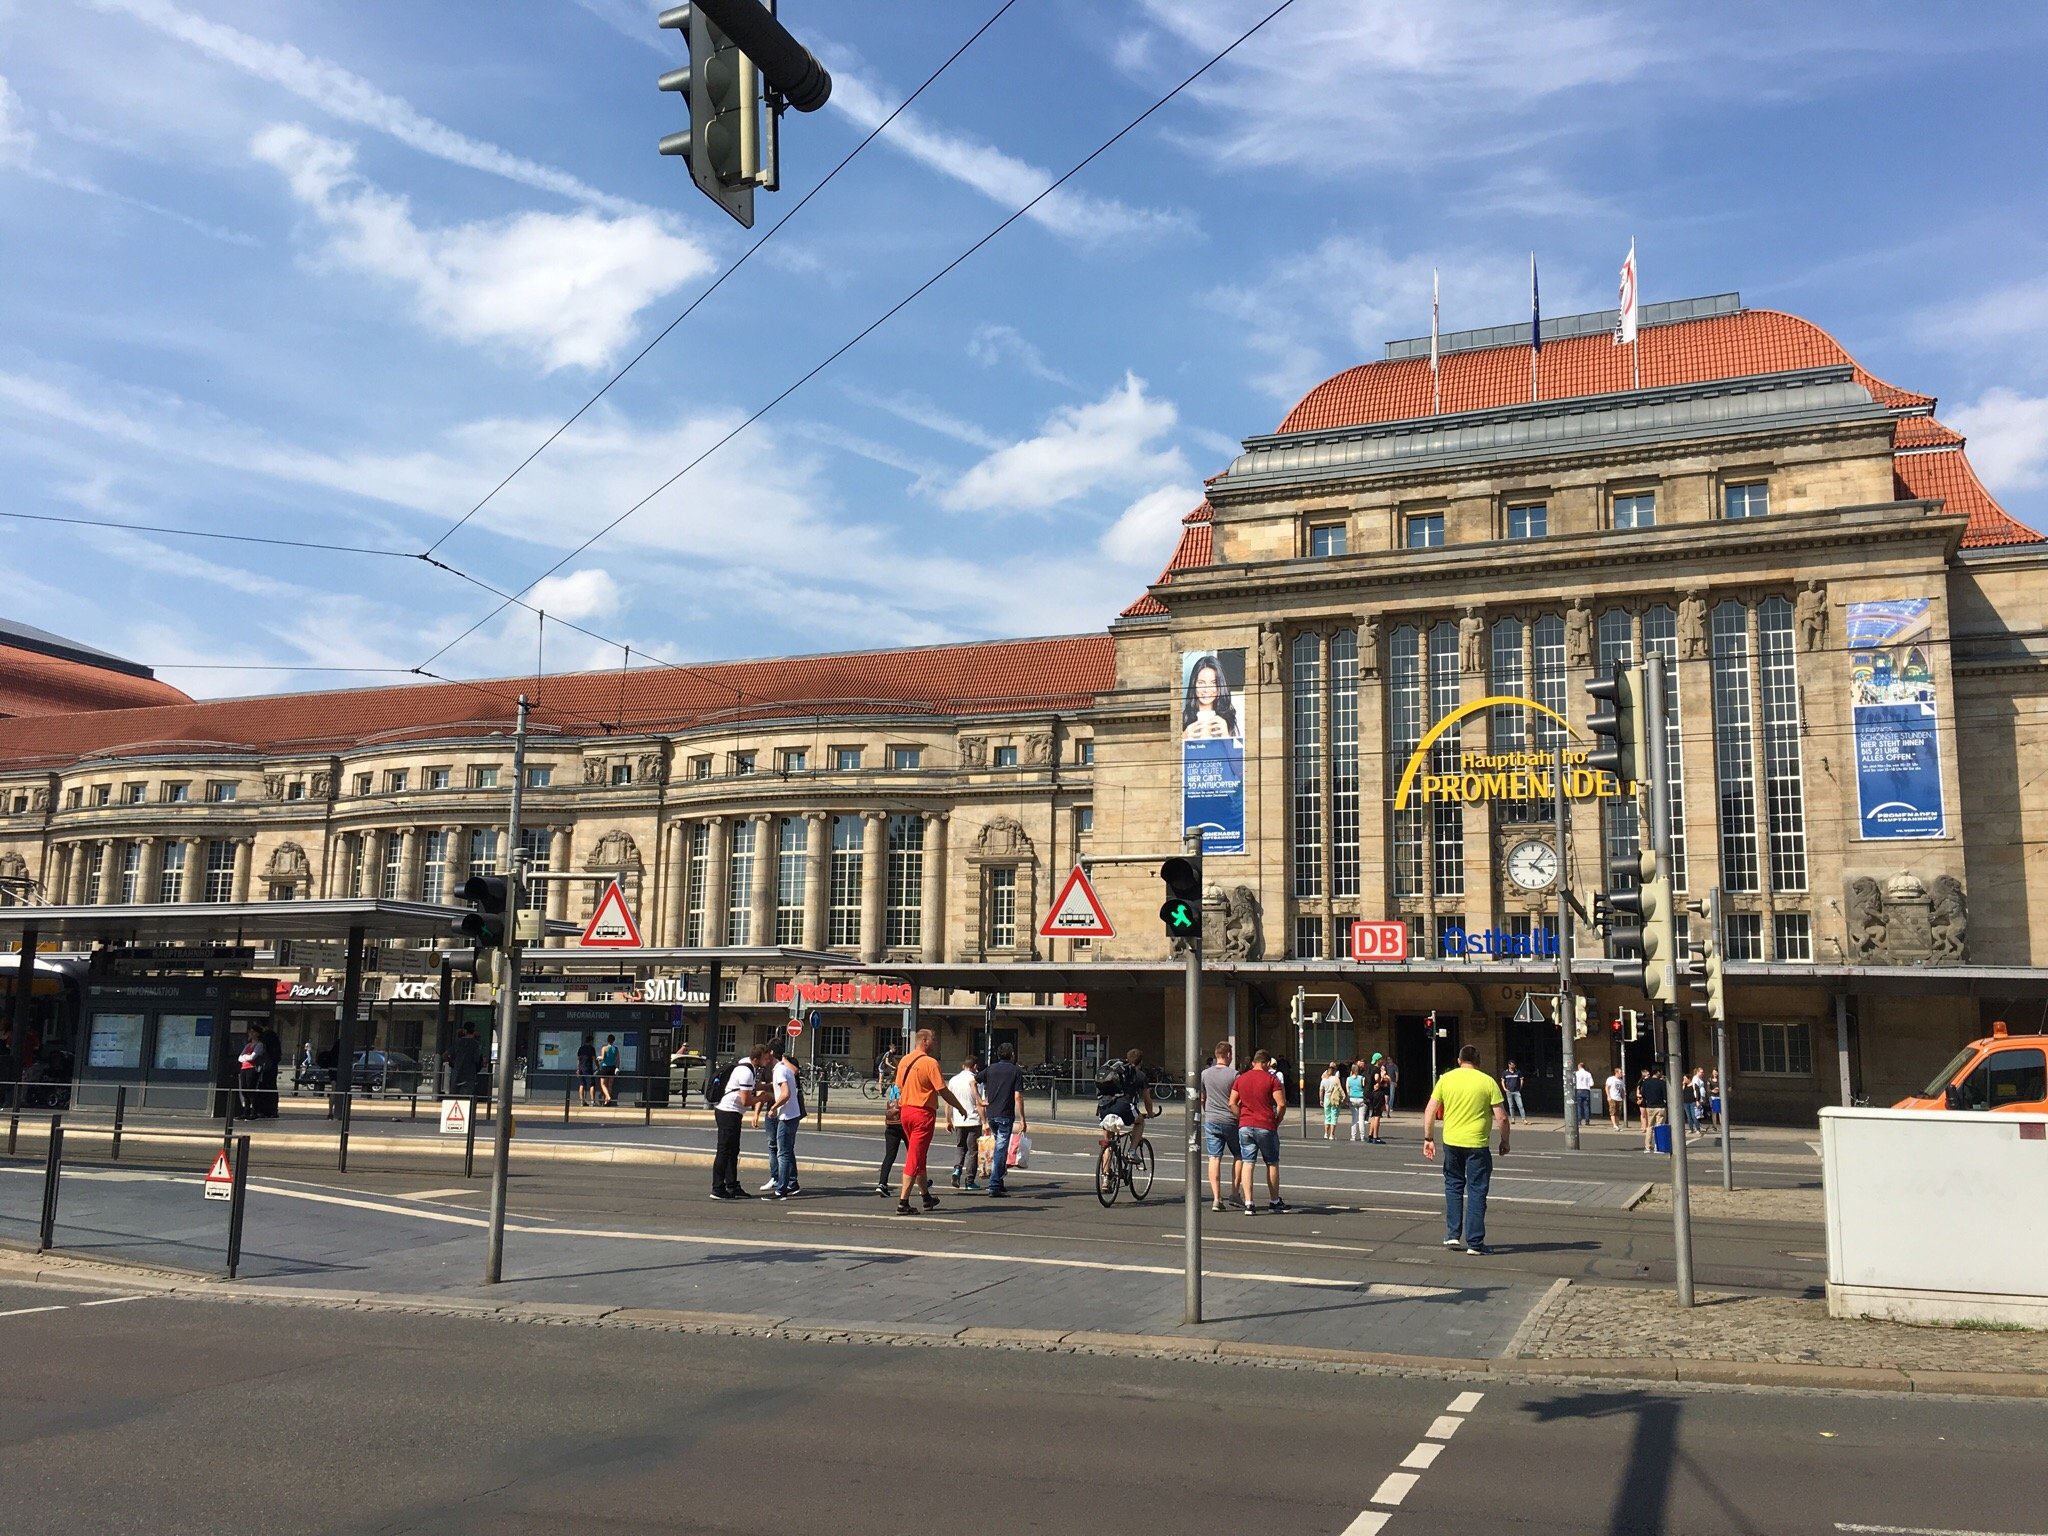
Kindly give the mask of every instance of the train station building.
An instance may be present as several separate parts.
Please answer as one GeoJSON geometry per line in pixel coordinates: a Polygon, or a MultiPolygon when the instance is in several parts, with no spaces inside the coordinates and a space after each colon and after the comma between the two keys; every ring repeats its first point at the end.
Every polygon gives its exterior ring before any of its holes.
{"type": "MultiPolygon", "coordinates": [[[[1553,987],[1560,885],[1586,896],[1639,838],[1635,803],[1584,765],[1587,683],[1603,668],[1661,655],[1672,679],[1677,884],[1694,901],[1719,888],[1729,917],[1731,1074],[1751,1114],[1791,1120],[1853,1092],[1883,1103],[1917,1088],[1994,1017],[2041,1027],[2048,924],[2033,913],[2047,795],[2048,545],[1989,496],[1931,398],[1878,379],[1810,321],[1717,296],[1644,308],[1638,350],[1615,345],[1613,313],[1546,320],[1540,354],[1517,325],[1405,342],[1321,384],[1210,482],[1161,578],[1101,634],[554,677],[539,686],[525,804],[534,866],[616,875],[651,945],[782,945],[835,954],[857,970],[727,975],[733,1039],[786,1013],[793,989],[825,1018],[819,1046],[861,1064],[897,1027],[906,982],[953,1053],[980,1036],[983,993],[1024,1061],[1071,1061],[1134,1044],[1179,1069],[1180,1032],[1153,872],[1107,859],[1169,852],[1202,827],[1214,980],[1211,1025],[1295,1056],[1384,1050],[1426,1075],[1425,1018],[1548,1081],[1563,1048],[1554,1022],[1515,1023],[1553,987]],[[1091,942],[1038,936],[1070,869],[1091,856],[1117,935],[1091,942]],[[1404,924],[1409,960],[1363,967],[1348,957],[1353,922],[1404,924]],[[1295,989],[1344,1000],[1353,1022],[1299,1041],[1285,1011],[1295,989]],[[1557,848],[1553,794],[1563,793],[1568,834],[1557,848]]],[[[445,901],[467,872],[499,863],[515,698],[532,680],[73,709],[0,720],[0,898],[74,905],[366,897],[445,901]]],[[[1603,1073],[1615,1048],[1607,1021],[1640,1002],[1612,986],[1596,931],[1572,939],[1593,1029],[1578,1049],[1603,1073]]],[[[276,967],[280,988],[308,988],[309,1025],[332,1015],[318,967],[276,967]]],[[[596,885],[541,887],[552,917],[584,917],[596,885]]]]}

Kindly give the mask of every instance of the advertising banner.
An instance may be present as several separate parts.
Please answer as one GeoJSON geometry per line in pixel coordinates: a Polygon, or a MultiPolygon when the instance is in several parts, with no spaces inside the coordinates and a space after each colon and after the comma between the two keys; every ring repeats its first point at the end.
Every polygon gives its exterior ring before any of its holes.
{"type": "Polygon", "coordinates": [[[1871,840],[1934,838],[1945,835],[1938,729],[1938,703],[1931,659],[1929,599],[1899,599],[1846,605],[1853,731],[1857,769],[1860,838],[1871,840]]]}
{"type": "Polygon", "coordinates": [[[1242,648],[1181,654],[1183,832],[1200,831],[1204,856],[1244,853],[1244,722],[1237,703],[1244,686],[1245,652],[1242,648]]]}

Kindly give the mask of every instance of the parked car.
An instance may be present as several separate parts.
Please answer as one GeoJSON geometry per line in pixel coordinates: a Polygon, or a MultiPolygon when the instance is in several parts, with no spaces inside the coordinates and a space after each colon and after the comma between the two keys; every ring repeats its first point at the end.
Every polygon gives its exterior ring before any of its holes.
{"type": "Polygon", "coordinates": [[[670,1062],[672,1100],[679,1095],[686,1099],[703,1088],[709,1063],[702,1054],[684,1050],[672,1055],[670,1062]]]}
{"type": "Polygon", "coordinates": [[[2048,1113],[2048,1035],[2012,1035],[2003,1021],[1997,1021],[1990,1036],[1967,1045],[1933,1079],[1922,1094],[1902,1099],[1892,1107],[1899,1109],[2048,1113]]]}
{"type": "Polygon", "coordinates": [[[353,1084],[365,1094],[410,1092],[419,1075],[418,1062],[407,1054],[371,1049],[355,1053],[353,1068],[353,1084]]]}

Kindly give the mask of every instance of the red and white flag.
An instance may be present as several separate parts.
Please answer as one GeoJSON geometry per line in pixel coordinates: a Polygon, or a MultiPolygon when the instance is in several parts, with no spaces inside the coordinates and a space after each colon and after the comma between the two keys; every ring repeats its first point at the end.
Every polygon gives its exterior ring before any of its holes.
{"type": "Polygon", "coordinates": [[[1632,240],[1627,256],[1620,270],[1619,281],[1619,323],[1615,338],[1616,345],[1633,344],[1637,339],[1639,290],[1635,249],[1632,240]]]}

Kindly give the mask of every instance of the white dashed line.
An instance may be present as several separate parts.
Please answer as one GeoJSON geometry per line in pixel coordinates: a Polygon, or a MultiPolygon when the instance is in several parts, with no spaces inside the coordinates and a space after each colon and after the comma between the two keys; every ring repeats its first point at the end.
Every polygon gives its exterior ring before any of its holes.
{"type": "Polygon", "coordinates": [[[2028,1536],[2028,1533],[2012,1533],[1958,1530],[1943,1528],[1925,1528],[1836,1522],[1834,1527],[1838,1532],[1861,1533],[1865,1536],[2028,1536]]]}
{"type": "Polygon", "coordinates": [[[59,1304],[51,1304],[0,1311],[0,1319],[36,1314],[103,1306],[144,1299],[142,1295],[125,1295],[82,1302],[59,1304]]]}
{"type": "MultiPolygon", "coordinates": [[[[1343,1531],[1342,1536],[1379,1536],[1391,1518],[1391,1511],[1400,1507],[1419,1482],[1422,1473],[1434,1465],[1467,1415],[1477,1408],[1485,1394],[1469,1391],[1458,1394],[1449,1406],[1449,1412],[1435,1416],[1425,1439],[1417,1443],[1400,1463],[1401,1470],[1387,1474],[1370,1497],[1369,1503],[1380,1507],[1362,1510],[1343,1531]]],[[[1974,1533],[1925,1533],[1925,1536],[1974,1536],[1974,1533]]],[[[1878,1528],[1837,1526],[1842,1530],[1872,1531],[1878,1528]]]]}
{"type": "Polygon", "coordinates": [[[98,1307],[146,1299],[141,1295],[125,1295],[76,1304],[81,1308],[98,1307]]]}
{"type": "Polygon", "coordinates": [[[1482,1399],[1483,1393],[1468,1391],[1458,1395],[1449,1405],[1448,1412],[1455,1414],[1467,1414],[1473,1411],[1482,1399]]]}
{"type": "Polygon", "coordinates": [[[48,1305],[33,1307],[23,1308],[0,1312],[0,1318],[7,1318],[33,1314],[59,1311],[67,1309],[64,1305],[48,1305]]]}
{"type": "Polygon", "coordinates": [[[1425,1470],[1429,1468],[1445,1448],[1442,1444],[1424,1441],[1418,1444],[1400,1464],[1403,1468],[1425,1470]]]}
{"type": "Polygon", "coordinates": [[[1447,1440],[1453,1436],[1463,1422],[1463,1418],[1445,1413],[1436,1417],[1426,1432],[1426,1438],[1434,1440],[1447,1440]]]}
{"type": "Polygon", "coordinates": [[[1419,1480],[1419,1474],[1410,1472],[1395,1472],[1387,1475],[1371,1497],[1371,1502],[1380,1505],[1398,1506],[1419,1480]]]}
{"type": "Polygon", "coordinates": [[[1390,1517],[1388,1513],[1383,1511],[1366,1510],[1360,1513],[1352,1523],[1343,1531],[1342,1536],[1378,1536],[1384,1529],[1390,1517]]]}

